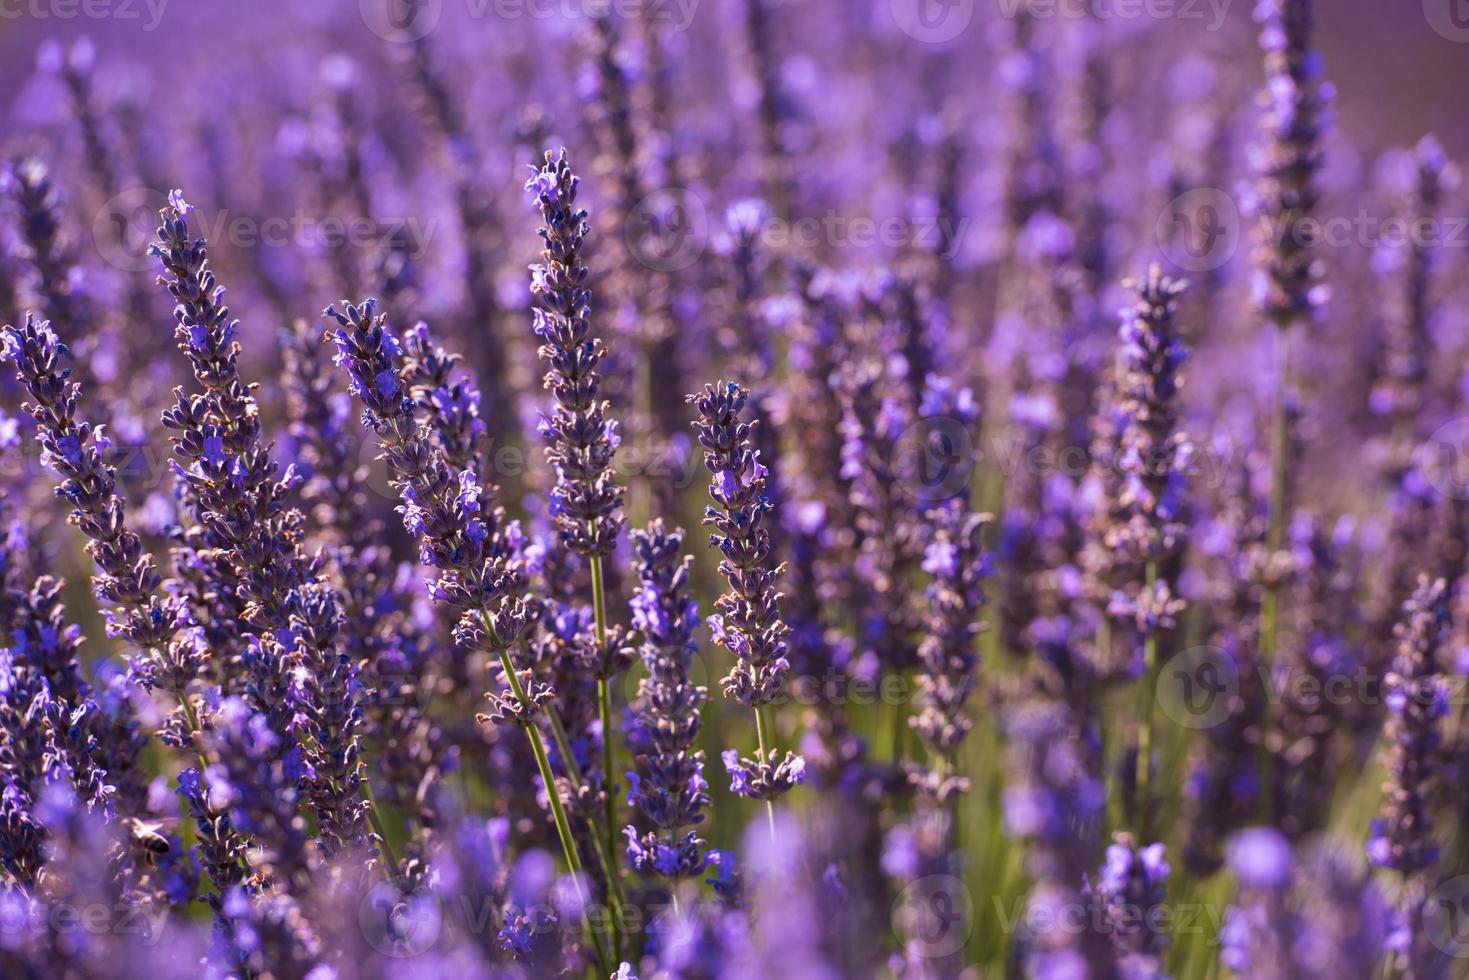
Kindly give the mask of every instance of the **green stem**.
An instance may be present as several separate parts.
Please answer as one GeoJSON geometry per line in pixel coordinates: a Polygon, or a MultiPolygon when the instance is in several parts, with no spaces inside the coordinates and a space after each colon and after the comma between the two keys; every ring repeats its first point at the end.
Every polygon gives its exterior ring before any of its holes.
{"type": "MultiPolygon", "coordinates": [[[[616,804],[613,793],[615,765],[613,732],[611,720],[610,687],[606,676],[598,676],[598,707],[602,736],[604,783],[604,830],[606,872],[610,883],[619,877],[619,871],[616,856],[616,804]]],[[[606,602],[602,557],[593,554],[590,558],[590,572],[592,583],[595,623],[599,653],[605,663],[608,655],[606,602]]],[[[613,922],[614,945],[620,955],[622,944],[620,923],[613,922]]]]}
{"type": "MultiPolygon", "coordinates": [[[[547,792],[554,820],[569,869],[574,872],[582,872],[582,866],[573,841],[569,825],[539,729],[531,723],[524,726],[530,741],[533,754],[547,792]]],[[[518,677],[506,647],[499,650],[501,665],[513,694],[528,713],[532,706],[518,677]]],[[[576,884],[580,891],[580,882],[576,884]]]]}
{"type": "MultiPolygon", "coordinates": [[[[1154,702],[1156,698],[1156,683],[1155,676],[1158,666],[1158,626],[1154,623],[1145,640],[1145,658],[1142,694],[1142,721],[1139,733],[1136,765],[1138,846],[1148,843],[1148,830],[1151,790],[1154,702]]],[[[1157,582],[1157,561],[1149,560],[1146,567],[1146,587],[1149,598],[1155,594],[1157,582]]]]}
{"type": "MultiPolygon", "coordinates": [[[[1271,491],[1267,537],[1267,556],[1272,556],[1280,550],[1284,540],[1288,486],[1289,420],[1288,411],[1289,359],[1289,327],[1283,326],[1277,330],[1277,387],[1273,431],[1271,491]]],[[[1268,824],[1273,822],[1274,798],[1274,761],[1270,746],[1271,714],[1270,698],[1262,700],[1262,720],[1258,750],[1261,818],[1268,824]]],[[[1261,608],[1261,671],[1267,678],[1273,670],[1278,653],[1279,635],[1278,584],[1272,579],[1267,581],[1261,608]]]]}
{"type": "MultiPolygon", "coordinates": [[[[758,748],[761,756],[761,765],[770,765],[772,762],[768,748],[766,731],[768,724],[766,717],[765,707],[762,705],[755,708],[755,718],[758,748]]],[[[773,801],[767,798],[766,804],[768,823],[772,844],[776,839],[776,830],[773,801]]]]}
{"type": "MultiPolygon", "coordinates": [[[[571,873],[579,904],[584,908],[586,904],[581,882],[583,868],[572,837],[569,821],[564,809],[539,729],[528,717],[528,722],[524,727],[530,742],[533,754],[549,799],[554,821],[568,868],[571,873]]],[[[512,692],[529,716],[532,706],[517,675],[507,647],[500,646],[499,653],[500,662],[512,692]]],[[[600,941],[588,922],[587,926],[603,970],[607,970],[608,959],[600,941]]],[[[487,616],[482,614],[486,629],[495,635],[487,616]]]]}
{"type": "Polygon", "coordinates": [[[369,821],[380,841],[384,856],[389,864],[388,877],[390,881],[396,881],[400,865],[381,817],[368,779],[364,773],[360,783],[361,796],[368,805],[368,815],[369,821]]]}
{"type": "MultiPolygon", "coordinates": [[[[585,785],[585,781],[572,753],[569,740],[554,704],[547,704],[546,712],[553,739],[559,754],[574,785],[579,788],[585,785]]],[[[618,921],[622,922],[622,909],[626,907],[627,901],[619,875],[609,873],[607,877],[608,895],[618,921]]],[[[599,833],[599,828],[594,827],[591,837],[605,872],[613,867],[605,848],[606,842],[599,833]]]]}
{"type": "MultiPolygon", "coordinates": [[[[209,766],[209,761],[204,751],[202,740],[202,730],[196,710],[189,699],[185,690],[181,688],[174,691],[182,709],[189,729],[189,737],[200,765],[199,773],[202,778],[209,766]]],[[[148,654],[153,655],[155,651],[150,648],[148,654]]]]}

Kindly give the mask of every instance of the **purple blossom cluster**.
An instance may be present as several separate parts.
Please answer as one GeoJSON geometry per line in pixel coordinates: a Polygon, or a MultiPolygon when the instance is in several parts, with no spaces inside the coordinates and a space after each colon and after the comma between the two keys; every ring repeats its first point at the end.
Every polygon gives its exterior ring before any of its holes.
{"type": "Polygon", "coordinates": [[[1178,6],[1128,18],[1120,5],[847,3],[612,4],[582,11],[433,4],[160,6],[152,28],[58,16],[13,23],[0,44],[0,455],[0,976],[322,980],[383,977],[1093,979],[1456,977],[1468,950],[1469,808],[1456,790],[1469,775],[1469,478],[1469,317],[1459,165],[1469,131],[1422,79],[1451,78],[1462,30],[1425,5],[1422,20],[1297,0],[1262,0],[1206,24],[1178,6]],[[1340,62],[1337,52],[1392,37],[1422,73],[1340,62]]]}

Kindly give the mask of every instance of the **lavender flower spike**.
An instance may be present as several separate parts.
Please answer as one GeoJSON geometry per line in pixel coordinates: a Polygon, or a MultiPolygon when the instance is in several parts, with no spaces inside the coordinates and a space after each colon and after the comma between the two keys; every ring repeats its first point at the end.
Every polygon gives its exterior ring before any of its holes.
{"type": "Polygon", "coordinates": [[[1387,744],[1382,760],[1387,772],[1381,818],[1373,823],[1367,847],[1369,857],[1376,866],[1394,868],[1409,878],[1425,871],[1437,862],[1437,847],[1432,838],[1434,808],[1441,780],[1442,725],[1450,710],[1448,683],[1441,660],[1448,651],[1451,627],[1448,589],[1443,578],[1432,582],[1422,576],[1412,597],[1404,604],[1403,619],[1397,627],[1398,655],[1385,681],[1388,716],[1383,735],[1387,744]]]}
{"type": "Polygon", "coordinates": [[[638,772],[630,774],[629,804],[637,807],[656,829],[640,836],[632,825],[626,828],[629,862],[639,870],[656,872],[674,882],[700,874],[707,862],[701,850],[703,842],[692,831],[679,836],[681,828],[702,823],[709,800],[703,772],[704,754],[696,748],[701,726],[700,713],[707,699],[707,690],[691,683],[688,669],[697,646],[693,634],[700,623],[696,603],[689,597],[691,556],[681,554],[684,538],[682,529],[668,530],[656,519],[646,530],[632,532],[641,588],[631,601],[634,625],[645,637],[641,653],[648,675],[640,681],[635,711],[649,743],[649,750],[638,758],[638,772]]]}
{"type": "Polygon", "coordinates": [[[610,554],[622,526],[621,501],[624,488],[614,482],[613,457],[620,440],[615,422],[607,417],[607,402],[598,399],[599,383],[598,364],[608,351],[591,332],[588,270],[582,258],[582,247],[589,228],[586,211],[575,208],[579,179],[572,173],[564,149],[558,157],[547,151],[544,164],[526,184],[542,213],[543,262],[532,266],[533,330],[542,341],[538,354],[547,364],[544,386],[552,391],[556,404],[550,416],[542,419],[539,433],[548,441],[547,458],[557,471],[557,483],[551,494],[551,511],[566,547],[578,554],[601,557],[610,554]]]}
{"type": "MultiPolygon", "coordinates": [[[[338,351],[337,360],[350,374],[352,391],[364,404],[363,420],[378,436],[391,478],[404,503],[398,508],[407,530],[419,540],[421,564],[438,569],[440,576],[429,584],[433,597],[462,615],[456,632],[464,639],[482,638],[487,629],[494,648],[513,646],[526,627],[531,614],[520,594],[523,577],[496,522],[497,509],[485,506],[484,491],[472,470],[453,471],[442,452],[433,448],[431,435],[415,416],[414,403],[402,379],[405,367],[402,348],[372,298],[359,305],[344,304],[344,313],[331,306],[324,315],[338,324],[329,336],[338,351]]],[[[537,704],[550,697],[550,691],[540,691],[531,700],[537,704]]]]}
{"type": "Polygon", "coordinates": [[[1262,97],[1266,110],[1262,123],[1266,140],[1257,152],[1259,225],[1255,301],[1268,320],[1281,329],[1323,315],[1327,289],[1318,283],[1322,274],[1301,224],[1312,216],[1321,196],[1315,182],[1323,164],[1321,146],[1329,121],[1328,113],[1335,89],[1324,80],[1321,56],[1310,47],[1314,18],[1314,0],[1258,0],[1254,18],[1261,23],[1260,46],[1263,51],[1267,81],[1262,97]]]}
{"type": "Polygon", "coordinates": [[[1159,929],[1156,912],[1166,899],[1165,890],[1170,871],[1161,842],[1138,848],[1129,834],[1119,833],[1108,848],[1098,881],[1089,888],[1100,904],[1116,958],[1119,974],[1129,980],[1163,980],[1167,976],[1162,962],[1168,936],[1159,929]]]}
{"type": "MultiPolygon", "coordinates": [[[[98,597],[114,607],[107,612],[109,634],[126,640],[138,651],[132,666],[142,683],[182,696],[203,668],[205,655],[185,629],[190,619],[181,599],[162,593],[162,579],[137,534],[126,525],[124,502],[112,467],[103,461],[112,444],[101,429],[76,418],[82,390],[62,361],[68,351],[46,321],[38,324],[29,318],[23,328],[4,331],[4,351],[34,401],[28,405],[46,461],[62,479],[55,492],[74,506],[69,520],[89,538],[87,549],[96,563],[95,587],[98,597]]],[[[187,744],[188,732],[176,730],[178,744],[187,744]]]]}
{"type": "Polygon", "coordinates": [[[719,382],[688,398],[698,407],[700,418],[694,425],[705,451],[705,466],[714,475],[709,492],[715,506],[706,507],[703,523],[714,528],[709,541],[722,552],[720,570],[731,588],[714,603],[720,614],[708,618],[715,642],[728,648],[739,659],[722,683],[724,694],[755,710],[761,749],[756,760],[742,759],[734,749],[721,753],[735,793],[770,802],[804,780],[805,762],[800,756],[787,752],[783,761],[778,761],[776,749],[768,747],[763,708],[779,695],[789,669],[786,640],[789,628],[780,616],[776,579],[783,569],[775,564],[764,519],[772,506],[766,491],[770,475],[753,446],[752,436],[759,421],[744,422],[739,418],[750,392],[735,382],[719,382]]]}
{"type": "Polygon", "coordinates": [[[1109,613],[1129,620],[1138,634],[1146,637],[1180,610],[1165,582],[1157,582],[1151,595],[1139,589],[1148,563],[1161,564],[1176,552],[1184,527],[1185,473],[1191,446],[1177,424],[1181,368],[1188,356],[1175,323],[1175,311],[1187,283],[1168,278],[1155,263],[1143,279],[1126,283],[1137,290],[1136,305],[1124,311],[1112,393],[1100,418],[1096,463],[1088,480],[1089,495],[1106,498],[1107,502],[1088,522],[1086,564],[1098,595],[1109,600],[1109,613]]]}

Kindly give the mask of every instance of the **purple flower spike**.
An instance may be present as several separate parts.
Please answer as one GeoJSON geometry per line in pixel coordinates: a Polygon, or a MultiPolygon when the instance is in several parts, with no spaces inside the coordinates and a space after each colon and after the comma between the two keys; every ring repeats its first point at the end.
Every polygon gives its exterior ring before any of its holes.
{"type": "Polygon", "coordinates": [[[658,873],[674,882],[698,875],[704,868],[703,841],[692,833],[680,834],[682,828],[702,823],[709,799],[703,774],[704,754],[696,748],[701,727],[700,713],[707,699],[707,689],[693,685],[688,674],[697,648],[693,633],[699,624],[697,606],[689,596],[691,557],[682,553],[684,538],[682,529],[668,530],[661,521],[654,521],[646,530],[634,531],[632,537],[641,589],[631,601],[634,625],[644,637],[641,655],[648,674],[640,682],[633,712],[648,738],[649,750],[637,756],[638,772],[630,773],[629,803],[637,807],[654,829],[639,837],[635,827],[627,827],[629,861],[641,871],[658,873]]]}
{"type": "Polygon", "coordinates": [[[534,194],[542,216],[543,263],[532,267],[532,293],[535,301],[534,332],[542,341],[538,354],[546,364],[545,386],[554,395],[555,407],[543,423],[547,457],[558,475],[550,507],[563,542],[571,551],[588,556],[610,555],[624,522],[621,510],[624,487],[617,485],[612,464],[617,441],[607,402],[599,398],[599,364],[608,351],[592,333],[590,297],[582,249],[589,228],[585,211],[576,208],[578,182],[563,153],[556,157],[547,151],[544,164],[526,188],[534,194]]]}
{"type": "Polygon", "coordinates": [[[1443,664],[1450,637],[1449,591],[1444,580],[1430,581],[1423,576],[1414,594],[1403,607],[1403,618],[1396,630],[1398,654],[1384,681],[1389,712],[1384,731],[1385,749],[1381,758],[1388,775],[1380,819],[1374,822],[1367,849],[1375,865],[1392,868],[1412,878],[1435,865],[1438,853],[1432,834],[1434,823],[1433,814],[1442,781],[1440,755],[1448,704],[1448,682],[1443,664]]]}

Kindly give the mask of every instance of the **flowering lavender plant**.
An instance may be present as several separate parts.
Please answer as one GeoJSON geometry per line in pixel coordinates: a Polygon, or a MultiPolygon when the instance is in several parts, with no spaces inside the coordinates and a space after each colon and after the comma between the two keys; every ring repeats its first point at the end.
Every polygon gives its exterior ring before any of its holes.
{"type": "Polygon", "coordinates": [[[1452,78],[1463,30],[1439,3],[1408,19],[1386,5],[1274,0],[1127,23],[1123,10],[1008,4],[652,4],[486,18],[455,4],[261,4],[154,12],[157,23],[40,16],[4,33],[6,134],[0,164],[0,579],[0,977],[841,977],[1449,977],[1461,972],[1469,809],[1452,791],[1469,773],[1465,675],[1469,315],[1461,245],[1465,124],[1423,79],[1452,78]],[[1323,54],[1372,47],[1399,55],[1346,65],[1340,127],[1323,54]],[[240,51],[271,51],[271,72],[250,71],[240,51]]]}

